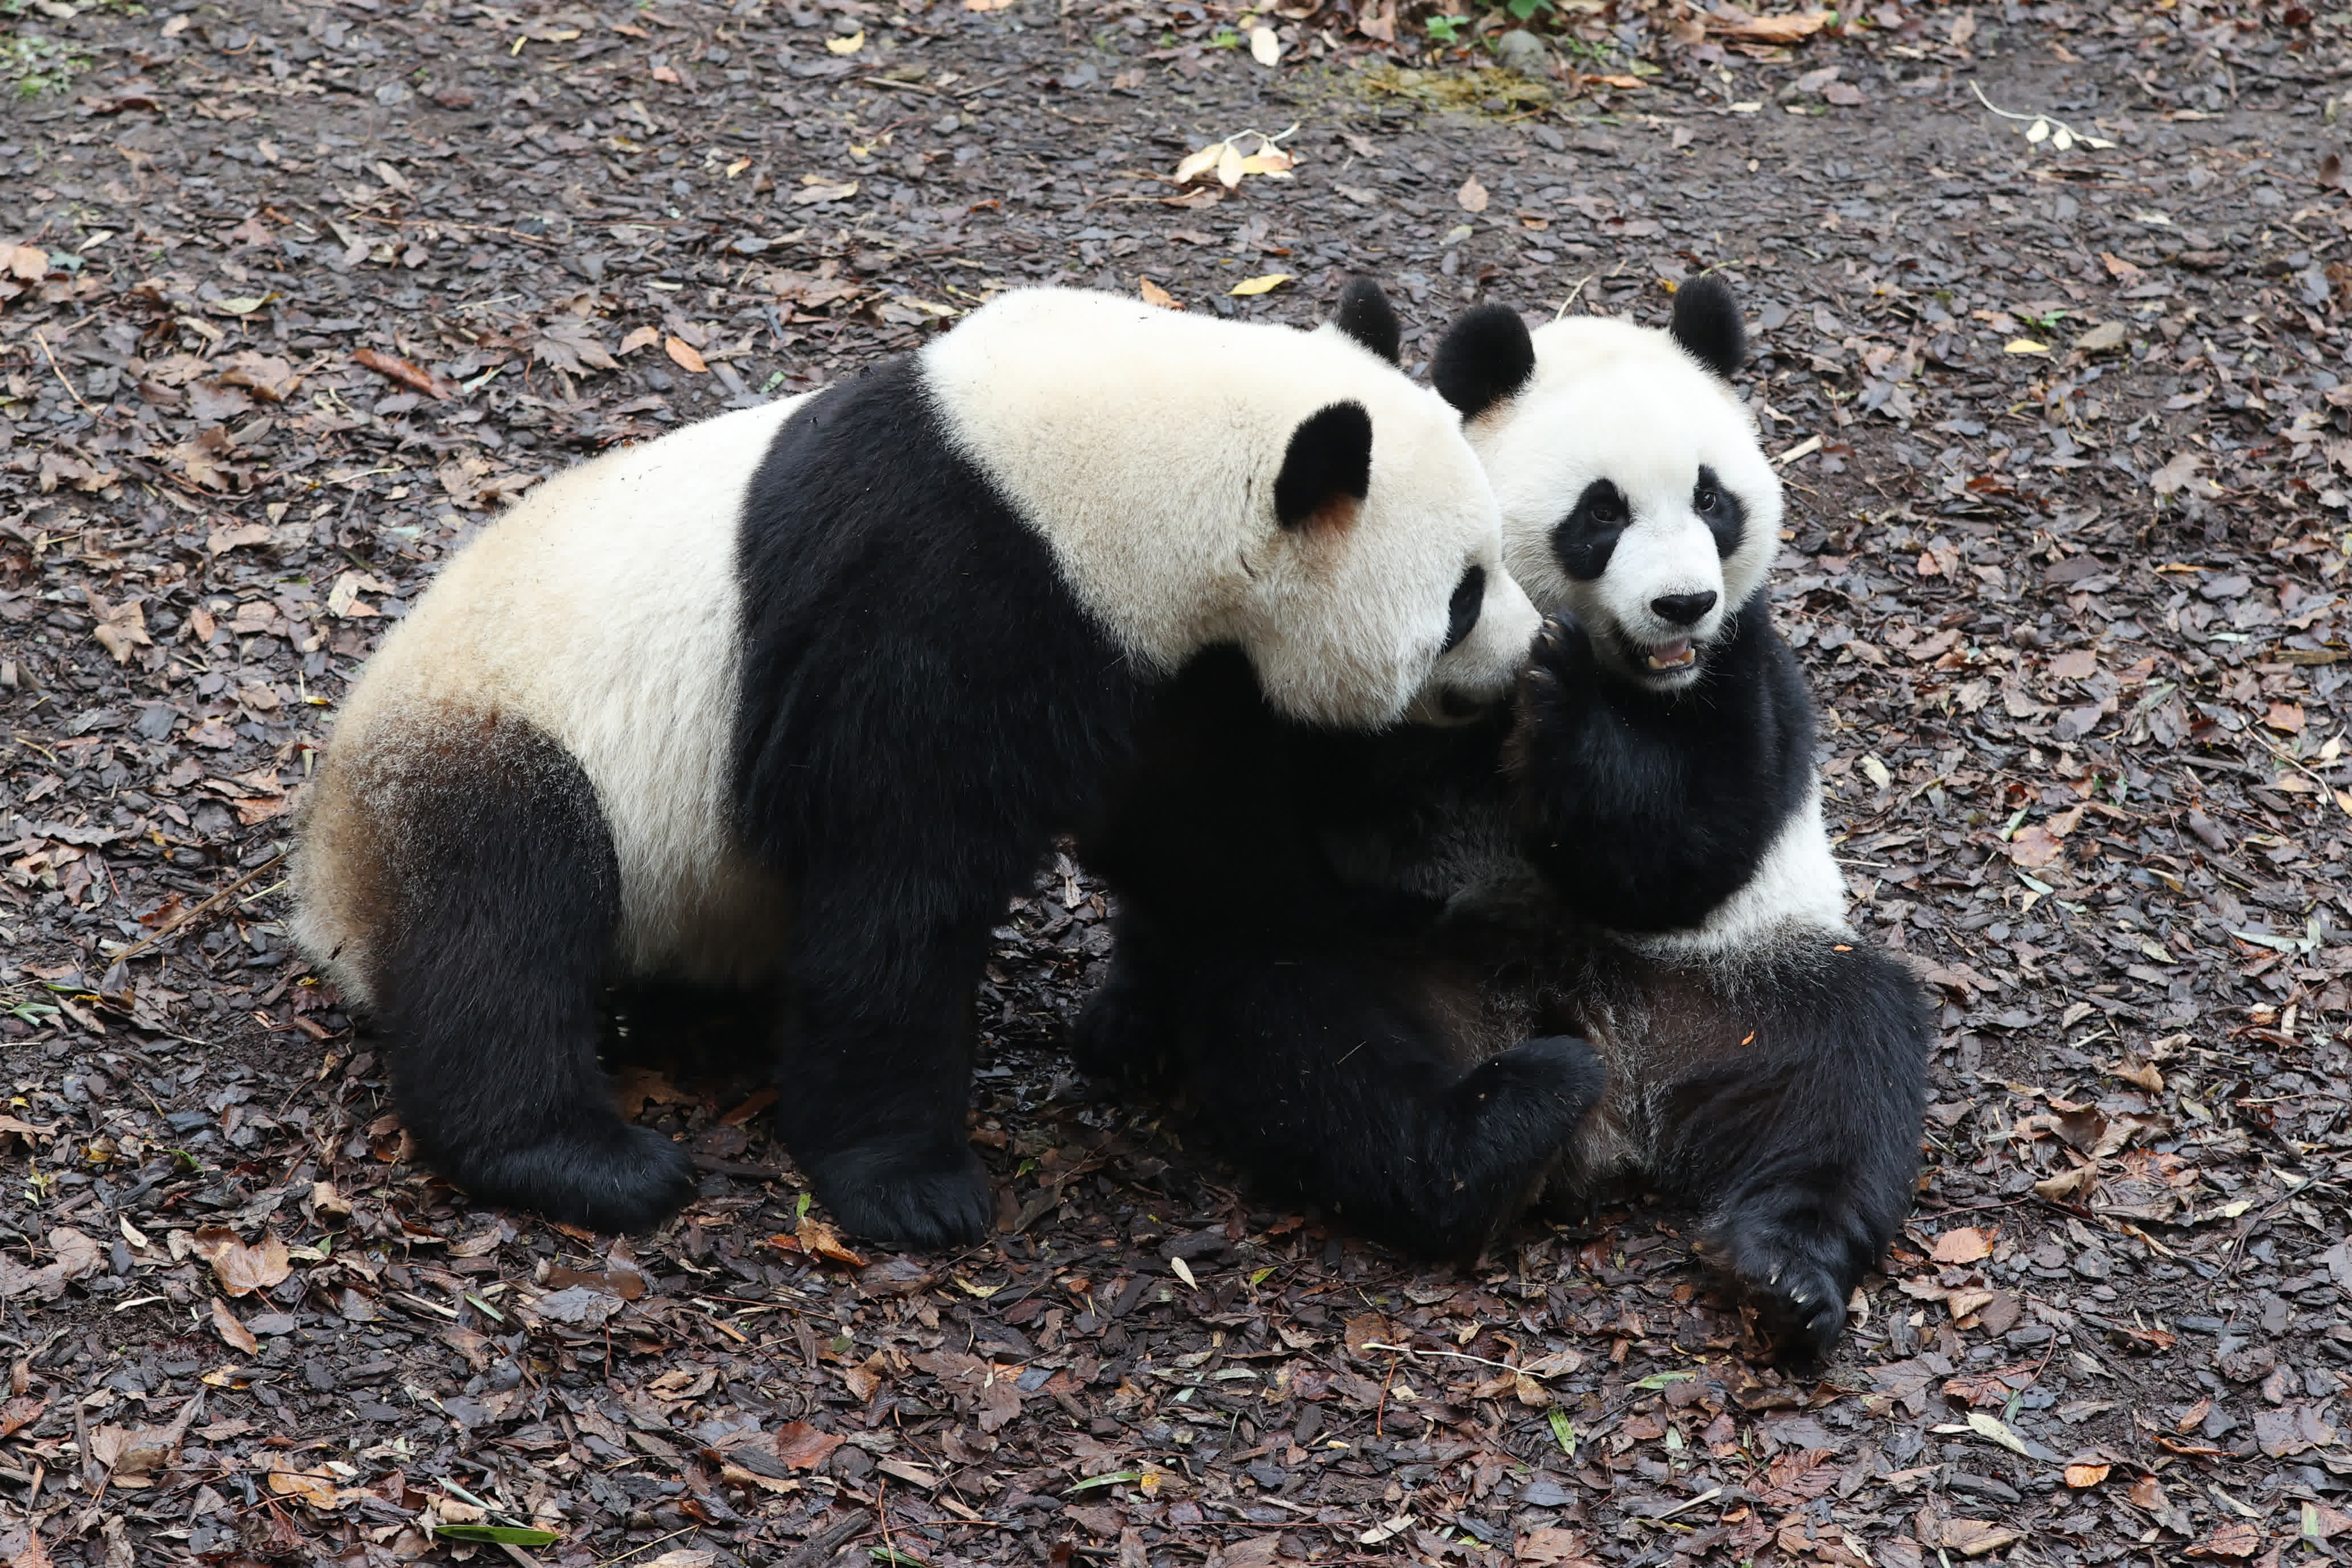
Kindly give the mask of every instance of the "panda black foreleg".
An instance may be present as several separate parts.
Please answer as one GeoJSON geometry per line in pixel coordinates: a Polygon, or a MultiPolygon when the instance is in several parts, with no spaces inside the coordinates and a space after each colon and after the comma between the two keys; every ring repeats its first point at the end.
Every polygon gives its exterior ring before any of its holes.
{"type": "Polygon", "coordinates": [[[1788,814],[1801,803],[1811,768],[1810,704],[1786,648],[1758,612],[1743,612],[1738,633],[1717,646],[1699,685],[1679,695],[1645,692],[1601,664],[1584,629],[1565,614],[1547,622],[1521,682],[1516,729],[1507,750],[1523,850],[1574,910],[1594,923],[1619,931],[1649,932],[1693,927],[1752,878],[1788,814]]]}
{"type": "Polygon", "coordinates": [[[968,1138],[973,1037],[971,999],[983,964],[989,915],[922,921],[861,882],[820,869],[802,882],[789,1000],[778,1030],[779,1099],[775,1115],[788,1145],[844,1229],[858,1237],[925,1249],[973,1243],[986,1236],[994,1217],[991,1188],[968,1138]]]}
{"type": "Polygon", "coordinates": [[[1927,1003],[1916,981],[1890,956],[1822,937],[1808,940],[1808,951],[1777,958],[1762,978],[1738,986],[1729,1016],[1743,1019],[1754,1039],[1698,1064],[1664,1098],[1671,1108],[1659,1137],[1660,1176],[1701,1207],[1709,1240],[1731,1272],[1752,1291],[1785,1355],[1802,1363],[1824,1358],[1844,1328],[1849,1295],[1890,1244],[1913,1203],[1933,1029],[1927,1003]]]}
{"type": "Polygon", "coordinates": [[[1236,1162],[1269,1186],[1326,1207],[1345,1227],[1413,1255],[1468,1260],[1532,1197],[1602,1091],[1602,1065],[1586,1042],[1569,1037],[1533,1040],[1464,1071],[1456,1049],[1411,997],[1411,983],[1391,966],[1321,956],[1271,960],[1255,956],[1204,960],[1191,971],[1193,991],[1181,1003],[1176,1048],[1183,1096],[1195,1121],[1236,1162]]]}
{"type": "Polygon", "coordinates": [[[608,831],[587,779],[572,758],[541,733],[511,720],[491,728],[460,776],[425,773],[391,788],[383,843],[394,894],[375,981],[376,1018],[402,1120],[428,1162],[479,1202],[511,1206],[593,1229],[626,1232],[650,1228],[693,1196],[688,1154],[658,1131],[623,1121],[597,1060],[599,1006],[619,912],[619,875],[608,831]]]}

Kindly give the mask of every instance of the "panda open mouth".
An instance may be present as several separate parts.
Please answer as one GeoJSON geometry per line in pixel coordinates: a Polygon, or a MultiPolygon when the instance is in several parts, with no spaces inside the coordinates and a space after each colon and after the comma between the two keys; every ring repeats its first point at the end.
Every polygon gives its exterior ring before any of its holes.
{"type": "Polygon", "coordinates": [[[1675,670],[1689,666],[1696,660],[1696,653],[1689,639],[1678,639],[1649,648],[1645,653],[1645,664],[1650,670],[1662,672],[1675,670]]]}

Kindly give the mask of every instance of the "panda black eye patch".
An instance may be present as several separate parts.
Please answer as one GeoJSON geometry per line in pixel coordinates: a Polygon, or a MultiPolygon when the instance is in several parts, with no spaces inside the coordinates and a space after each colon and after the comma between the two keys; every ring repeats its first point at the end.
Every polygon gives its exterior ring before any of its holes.
{"type": "Polygon", "coordinates": [[[1745,509],[1736,495],[1721,485],[1712,468],[1702,465],[1693,494],[1693,509],[1714,535],[1719,557],[1727,559],[1738,547],[1745,531],[1745,509]]]}
{"type": "Polygon", "coordinates": [[[1473,564],[1465,572],[1449,601],[1449,620],[1446,638],[1442,652],[1449,652],[1463,642],[1475,626],[1480,616],[1486,590],[1486,573],[1483,565],[1473,564]]]}
{"type": "Polygon", "coordinates": [[[1589,581],[1600,578],[1606,570],[1620,535],[1631,520],[1630,509],[1618,487],[1605,478],[1591,483],[1553,534],[1554,552],[1571,579],[1589,581]]]}

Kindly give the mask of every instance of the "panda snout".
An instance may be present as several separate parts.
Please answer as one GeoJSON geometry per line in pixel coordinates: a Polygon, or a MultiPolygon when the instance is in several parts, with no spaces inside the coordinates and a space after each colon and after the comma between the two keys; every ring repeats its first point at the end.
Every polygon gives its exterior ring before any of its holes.
{"type": "Polygon", "coordinates": [[[1719,596],[1714,590],[1661,595],[1650,601],[1650,609],[1664,621],[1673,625],[1687,627],[1697,624],[1717,603],[1719,596]]]}

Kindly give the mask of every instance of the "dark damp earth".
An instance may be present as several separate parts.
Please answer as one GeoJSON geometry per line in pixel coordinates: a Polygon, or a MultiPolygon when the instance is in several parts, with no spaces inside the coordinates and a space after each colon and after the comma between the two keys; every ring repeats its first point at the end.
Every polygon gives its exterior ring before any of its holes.
{"type": "Polygon", "coordinates": [[[556,1564],[1463,1563],[2308,1563],[2352,1545],[2352,1123],[2347,1123],[2348,421],[2343,17],[2279,5],[1880,5],[1789,45],[1673,6],[1569,7],[1533,78],[1382,50],[1346,8],[1265,16],[1281,63],[1256,62],[1239,13],[1187,5],[535,6],[235,3],[174,11],[107,1],[0,8],[0,1066],[1,1559],[27,1565],[495,1559],[556,1564]],[[1867,935],[1918,958],[1944,1004],[1918,1210],[1833,1365],[1816,1380],[1778,1373],[1685,1244],[1690,1217],[1637,1196],[1572,1228],[1522,1229],[1475,1270],[1421,1270],[1243,1193],[1145,1112],[1099,1102],[1058,1044],[1109,946],[1103,894],[1062,859],[1008,913],[986,977],[975,1135],[999,1184],[1001,1235],[958,1256],[853,1255],[808,1212],[728,1019],[645,998],[615,1022],[627,1106],[696,1151],[703,1196],[660,1234],[622,1244],[474,1207],[404,1160],[376,1053],[289,950],[278,852],[324,720],[377,633],[503,499],[579,456],[907,348],[992,290],[1027,280],[1162,290],[1187,308],[1310,321],[1356,269],[1391,284],[1414,359],[1474,299],[1664,318],[1668,284],[1714,267],[1738,289],[1760,354],[1744,381],[1791,489],[1775,596],[1824,710],[1832,816],[1867,935]],[[1188,152],[1291,124],[1295,171],[1172,183],[1188,152]]]}

